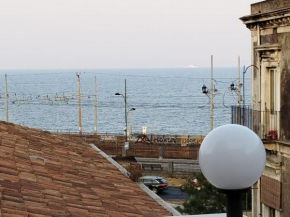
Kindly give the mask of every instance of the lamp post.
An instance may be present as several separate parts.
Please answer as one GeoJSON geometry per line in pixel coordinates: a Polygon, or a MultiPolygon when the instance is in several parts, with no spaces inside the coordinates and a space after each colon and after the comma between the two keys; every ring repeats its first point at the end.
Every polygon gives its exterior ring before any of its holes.
{"type": "Polygon", "coordinates": [[[250,67],[255,67],[258,71],[259,69],[258,67],[254,65],[251,65],[249,66],[245,68],[245,67],[244,65],[243,76],[243,125],[245,122],[245,74],[250,67]]]}
{"type": "MultiPolygon", "coordinates": [[[[238,77],[238,84],[237,86],[232,82],[229,87],[230,92],[232,92],[236,93],[238,98],[237,103],[238,101],[236,111],[237,112],[235,118],[236,118],[235,123],[240,124],[241,124],[241,109],[240,102],[241,104],[240,86],[241,82],[240,84],[239,79],[238,77]]],[[[232,124],[234,121],[234,116],[232,116],[232,124]]]]}
{"type": "Polygon", "coordinates": [[[251,65],[249,66],[245,68],[245,67],[244,65],[243,76],[243,105],[245,109],[245,74],[250,67],[254,67],[258,70],[260,69],[258,67],[254,65],[251,65]]]}
{"type": "Polygon", "coordinates": [[[263,172],[266,161],[266,156],[265,149],[261,140],[253,131],[246,127],[234,124],[228,124],[216,128],[206,136],[201,145],[199,153],[199,161],[201,170],[204,175],[211,184],[218,188],[220,192],[226,194],[227,208],[227,217],[242,217],[242,193],[249,191],[251,186],[259,179],[263,172]]]}
{"type": "Polygon", "coordinates": [[[127,133],[127,104],[126,89],[126,78],[125,80],[125,95],[119,93],[115,93],[116,96],[122,96],[124,100],[124,104],[125,116],[125,130],[124,128],[125,134],[125,142],[128,142],[127,133]]]}
{"type": "Polygon", "coordinates": [[[210,76],[211,74],[210,83],[210,90],[208,91],[207,87],[204,84],[202,88],[202,93],[206,94],[209,98],[210,100],[210,131],[214,130],[213,129],[213,92],[216,92],[216,90],[217,89],[213,88],[213,55],[211,55],[211,67],[210,76]],[[209,93],[209,97],[207,94],[209,93]]]}

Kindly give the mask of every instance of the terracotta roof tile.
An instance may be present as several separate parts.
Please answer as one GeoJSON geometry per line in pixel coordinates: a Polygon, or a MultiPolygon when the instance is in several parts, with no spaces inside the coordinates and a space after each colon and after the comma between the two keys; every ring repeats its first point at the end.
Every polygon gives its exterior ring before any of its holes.
{"type": "Polygon", "coordinates": [[[0,180],[0,185],[3,189],[4,188],[3,192],[15,192],[19,190],[20,186],[20,184],[18,183],[12,183],[12,182],[8,180],[3,180],[5,181],[0,180]]]}
{"type": "Polygon", "coordinates": [[[24,202],[23,198],[21,197],[17,197],[8,195],[4,195],[2,199],[6,200],[20,203],[24,202]]]}
{"type": "Polygon", "coordinates": [[[27,210],[29,213],[38,214],[44,215],[51,216],[51,210],[49,208],[38,206],[40,205],[35,204],[31,203],[33,204],[29,204],[27,207],[27,210]]]}
{"type": "Polygon", "coordinates": [[[54,210],[56,209],[52,210],[51,211],[52,216],[59,217],[71,217],[71,215],[68,211],[60,210],[54,210]]]}
{"type": "Polygon", "coordinates": [[[68,210],[72,215],[73,216],[79,217],[80,216],[87,217],[85,216],[90,216],[89,213],[90,212],[86,209],[84,209],[72,207],[67,206],[68,210]]]}
{"type": "Polygon", "coordinates": [[[28,213],[27,211],[23,211],[14,209],[6,208],[2,208],[1,210],[3,215],[6,216],[4,215],[11,216],[21,216],[21,217],[23,216],[28,217],[28,213]]]}
{"type": "Polygon", "coordinates": [[[4,208],[8,208],[12,209],[25,211],[26,209],[26,208],[25,204],[21,202],[17,202],[9,200],[2,199],[1,202],[1,209],[4,208]]]}
{"type": "Polygon", "coordinates": [[[15,161],[13,160],[11,160],[5,157],[0,157],[0,166],[3,167],[10,168],[14,169],[15,167],[15,161]]]}
{"type": "Polygon", "coordinates": [[[59,135],[13,124],[0,121],[0,211],[0,216],[18,217],[23,216],[42,217],[46,216],[67,217],[76,216],[101,217],[130,216],[135,217],[148,216],[152,217],[157,216],[170,216],[171,213],[158,204],[134,183],[130,179],[126,177],[112,164],[80,139],[70,140],[59,135]]]}
{"type": "Polygon", "coordinates": [[[65,202],[62,197],[54,196],[50,195],[46,195],[44,196],[47,200],[48,198],[48,203],[51,202],[57,203],[60,204],[64,204],[65,206],[65,202]]]}
{"type": "Polygon", "coordinates": [[[53,202],[55,201],[48,200],[46,204],[48,208],[50,208],[52,210],[63,210],[63,206],[65,206],[65,203],[53,202]]]}
{"type": "Polygon", "coordinates": [[[92,213],[91,211],[90,216],[91,217],[108,217],[109,215],[105,213],[92,213]]]}

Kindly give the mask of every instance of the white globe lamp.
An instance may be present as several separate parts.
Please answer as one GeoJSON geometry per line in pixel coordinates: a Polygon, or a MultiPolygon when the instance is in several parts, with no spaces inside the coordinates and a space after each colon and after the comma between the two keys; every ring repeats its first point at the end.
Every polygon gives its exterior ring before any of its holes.
{"type": "Polygon", "coordinates": [[[247,192],[252,185],[259,179],[263,172],[266,161],[266,154],[265,149],[261,140],[253,131],[246,127],[234,124],[228,124],[216,128],[206,136],[201,145],[199,153],[199,161],[201,170],[208,181],[222,192],[227,194],[227,209],[228,217],[237,217],[242,216],[241,193],[247,192]],[[232,215],[230,214],[232,209],[233,213],[232,215]]]}

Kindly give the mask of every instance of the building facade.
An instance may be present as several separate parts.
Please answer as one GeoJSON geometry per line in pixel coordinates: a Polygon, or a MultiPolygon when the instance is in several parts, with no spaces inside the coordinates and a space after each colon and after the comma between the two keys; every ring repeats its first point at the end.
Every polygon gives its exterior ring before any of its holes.
{"type": "Polygon", "coordinates": [[[252,216],[256,217],[260,216],[265,217],[290,217],[290,94],[290,63],[290,0],[269,0],[257,3],[251,5],[251,15],[240,18],[246,26],[251,32],[251,47],[252,65],[251,69],[252,81],[252,113],[251,117],[252,125],[252,129],[262,138],[267,154],[267,158],[266,167],[261,178],[252,188],[252,216]]]}

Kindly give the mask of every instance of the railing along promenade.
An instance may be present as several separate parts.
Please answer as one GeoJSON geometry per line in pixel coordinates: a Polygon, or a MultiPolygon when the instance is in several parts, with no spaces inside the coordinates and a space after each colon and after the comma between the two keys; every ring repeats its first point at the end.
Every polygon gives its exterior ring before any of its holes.
{"type": "MultiPolygon", "coordinates": [[[[200,135],[193,136],[183,135],[184,136],[176,135],[149,135],[135,134],[129,137],[129,148],[126,153],[128,157],[129,156],[149,158],[160,158],[181,159],[185,159],[198,160],[198,151],[201,143],[204,137],[200,135]]],[[[105,134],[84,134],[80,135],[77,133],[62,133],[62,135],[72,138],[80,138],[84,140],[89,143],[93,143],[94,144],[107,154],[113,156],[121,156],[122,152],[125,142],[125,138],[123,135],[105,134]]]]}

